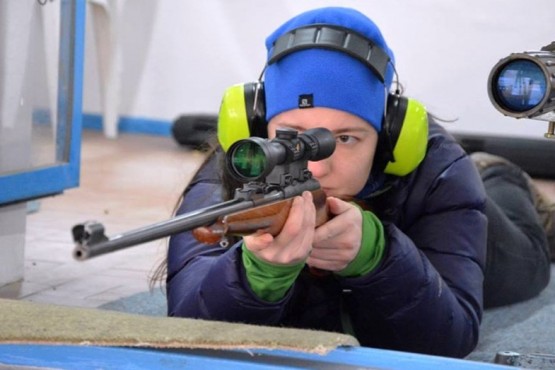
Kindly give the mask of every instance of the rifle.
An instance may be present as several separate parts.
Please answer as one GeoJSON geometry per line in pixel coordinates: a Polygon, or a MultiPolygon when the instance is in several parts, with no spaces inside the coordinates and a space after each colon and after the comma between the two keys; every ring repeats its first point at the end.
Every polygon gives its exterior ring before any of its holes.
{"type": "Polygon", "coordinates": [[[318,226],[330,218],[326,206],[326,197],[318,182],[307,168],[308,161],[317,161],[329,157],[335,149],[335,139],[330,131],[324,128],[315,128],[300,134],[293,130],[277,130],[275,139],[270,140],[256,137],[240,140],[233,144],[225,154],[225,170],[234,178],[242,183],[242,187],[236,189],[232,199],[221,203],[200,209],[163,221],[110,237],[105,236],[103,224],[93,221],[89,221],[76,225],[71,229],[75,247],[73,253],[74,258],[80,261],[182,232],[192,230],[193,236],[200,242],[210,244],[223,240],[220,244],[225,246],[225,237],[229,235],[244,236],[259,230],[276,235],[280,232],[287,217],[294,197],[311,190],[317,211],[316,222],[318,226]]]}

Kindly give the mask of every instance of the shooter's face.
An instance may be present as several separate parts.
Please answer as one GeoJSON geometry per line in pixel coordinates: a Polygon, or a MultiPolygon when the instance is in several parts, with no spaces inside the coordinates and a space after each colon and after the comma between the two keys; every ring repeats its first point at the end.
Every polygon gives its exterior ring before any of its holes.
{"type": "Polygon", "coordinates": [[[329,129],[336,138],[337,146],[331,157],[317,162],[309,162],[308,168],[319,182],[327,195],[347,199],[352,198],[363,188],[369,176],[371,170],[378,139],[378,134],[371,125],[359,117],[343,111],[327,108],[296,109],[284,112],[272,118],[268,126],[268,134],[270,138],[274,138],[276,129],[281,128],[291,128],[301,132],[314,128],[321,127],[329,129]]]}

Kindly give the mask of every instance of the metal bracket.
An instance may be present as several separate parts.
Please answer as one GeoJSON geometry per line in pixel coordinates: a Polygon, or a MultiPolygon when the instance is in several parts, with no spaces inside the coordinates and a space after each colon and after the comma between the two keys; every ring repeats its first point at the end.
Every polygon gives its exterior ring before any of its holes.
{"type": "Polygon", "coordinates": [[[549,354],[534,353],[530,354],[521,354],[516,352],[508,351],[501,351],[496,354],[494,361],[494,363],[518,367],[522,368],[543,369],[555,369],[555,355],[549,354]]]}

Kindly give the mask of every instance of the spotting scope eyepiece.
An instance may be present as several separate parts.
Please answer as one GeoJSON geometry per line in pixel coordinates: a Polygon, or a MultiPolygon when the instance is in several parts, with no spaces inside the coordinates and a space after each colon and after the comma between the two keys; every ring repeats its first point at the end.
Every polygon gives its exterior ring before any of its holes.
{"type": "Polygon", "coordinates": [[[514,53],[501,60],[493,67],[488,78],[488,95],[494,107],[504,115],[516,118],[526,118],[546,121],[550,121],[548,132],[545,136],[550,138],[554,136],[555,106],[555,41],[538,51],[514,53]]]}

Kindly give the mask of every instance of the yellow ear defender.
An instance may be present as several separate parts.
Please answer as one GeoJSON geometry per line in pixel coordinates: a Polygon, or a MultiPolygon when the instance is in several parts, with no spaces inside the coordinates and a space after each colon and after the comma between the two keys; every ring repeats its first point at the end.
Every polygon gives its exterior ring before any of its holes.
{"type": "MultiPolygon", "coordinates": [[[[376,151],[375,166],[381,166],[385,173],[398,176],[404,176],[413,171],[423,159],[427,150],[428,127],[428,116],[425,107],[415,100],[396,94],[388,94],[387,106],[379,137],[378,147],[376,151]]],[[[220,144],[225,152],[235,141],[252,136],[267,137],[267,128],[264,89],[263,81],[233,85],[226,90],[221,103],[218,121],[218,139],[220,144]]],[[[297,44],[292,47],[281,45],[276,55],[271,56],[269,63],[273,63],[282,57],[298,50],[321,47],[344,52],[360,60],[380,76],[382,81],[388,59],[383,58],[388,54],[374,46],[373,55],[378,57],[367,59],[367,53],[360,53],[360,45],[346,45],[331,39],[326,39],[324,44],[308,39],[303,39],[301,44],[297,44]]],[[[362,43],[373,44],[371,40],[363,38],[358,34],[353,34],[353,39],[359,38],[362,43]]],[[[277,40],[276,45],[282,37],[285,40],[296,31],[292,30],[277,40]]],[[[327,25],[313,26],[319,30],[327,25]]],[[[344,33],[351,34],[350,30],[344,29],[344,33]]],[[[312,27],[305,27],[309,32],[312,27]]]]}
{"type": "Polygon", "coordinates": [[[253,82],[244,84],[236,84],[226,89],[221,104],[218,118],[217,133],[219,143],[225,152],[234,143],[239,140],[247,138],[251,136],[267,137],[267,132],[265,116],[264,92],[260,82],[253,82]]]}
{"type": "Polygon", "coordinates": [[[424,158],[427,150],[428,132],[428,115],[424,106],[419,102],[413,99],[394,94],[389,94],[388,99],[387,110],[379,137],[379,142],[376,151],[376,158],[374,163],[381,161],[385,173],[400,176],[405,176],[414,170],[424,158]]]}

